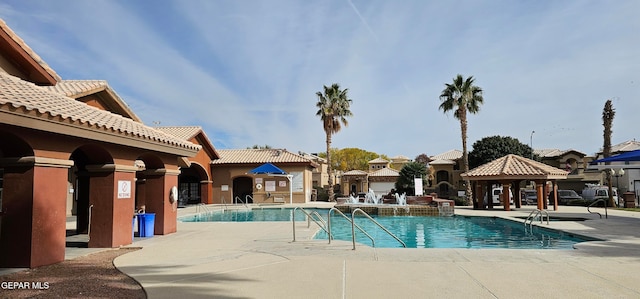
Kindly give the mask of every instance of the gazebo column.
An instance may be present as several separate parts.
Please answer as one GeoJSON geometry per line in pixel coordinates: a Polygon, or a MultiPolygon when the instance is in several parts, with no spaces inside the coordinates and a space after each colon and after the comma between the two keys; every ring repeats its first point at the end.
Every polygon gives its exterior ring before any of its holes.
{"type": "Polygon", "coordinates": [[[557,181],[553,180],[555,181],[552,181],[552,193],[554,205],[554,211],[557,211],[558,209],[558,196],[557,192],[558,190],[557,181]]]}
{"type": "Polygon", "coordinates": [[[475,186],[475,191],[473,195],[473,208],[476,209],[483,209],[482,196],[483,194],[482,189],[483,189],[482,185],[482,181],[476,181],[474,182],[475,186]]]}
{"type": "Polygon", "coordinates": [[[521,180],[516,180],[514,183],[514,199],[515,207],[517,208],[521,208],[522,196],[520,189],[520,186],[521,180]]]}
{"type": "Polygon", "coordinates": [[[510,182],[503,182],[502,185],[502,196],[503,206],[505,211],[510,211],[510,182]]]}
{"type": "Polygon", "coordinates": [[[545,181],[543,187],[544,187],[543,194],[543,209],[548,209],[548,200],[549,190],[548,181],[545,181]]]}
{"type": "Polygon", "coordinates": [[[541,181],[536,181],[537,201],[537,209],[541,210],[545,207],[543,206],[544,192],[544,187],[545,181],[539,180],[541,181]]]}

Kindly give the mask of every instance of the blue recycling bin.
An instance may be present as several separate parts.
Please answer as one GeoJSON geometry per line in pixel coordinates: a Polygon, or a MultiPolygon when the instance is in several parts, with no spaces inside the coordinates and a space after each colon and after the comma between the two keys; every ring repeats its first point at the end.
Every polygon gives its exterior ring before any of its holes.
{"type": "Polygon", "coordinates": [[[153,237],[154,233],[154,231],[155,213],[141,213],[143,214],[138,214],[138,227],[139,237],[153,237]]]}

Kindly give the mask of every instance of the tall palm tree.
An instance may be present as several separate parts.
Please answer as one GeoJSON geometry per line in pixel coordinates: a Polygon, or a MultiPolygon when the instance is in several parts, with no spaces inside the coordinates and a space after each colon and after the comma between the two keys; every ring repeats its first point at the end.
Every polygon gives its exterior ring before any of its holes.
{"type": "MultiPolygon", "coordinates": [[[[479,111],[479,107],[483,102],[482,90],[480,87],[473,85],[475,79],[471,76],[465,79],[459,73],[453,80],[452,84],[445,84],[445,88],[442,92],[440,96],[441,103],[439,109],[446,113],[453,110],[454,117],[460,121],[461,133],[463,152],[463,167],[465,172],[469,172],[469,166],[467,144],[467,113],[475,114],[479,111]]],[[[466,193],[467,199],[471,199],[472,193],[471,184],[466,179],[466,193]]]]}
{"type": "MultiPolygon", "coordinates": [[[[604,128],[603,137],[604,140],[603,145],[603,157],[605,158],[611,156],[611,141],[613,120],[615,115],[615,110],[612,105],[612,100],[607,100],[603,109],[602,116],[603,124],[604,128]]],[[[605,171],[606,178],[608,186],[609,201],[609,205],[613,207],[614,205],[612,185],[612,179],[610,171],[605,171]]]]}
{"type": "Polygon", "coordinates": [[[318,101],[315,106],[319,109],[315,115],[320,117],[323,123],[323,127],[326,134],[326,150],[329,176],[328,180],[329,188],[328,193],[329,201],[332,201],[334,196],[332,170],[332,166],[330,150],[331,140],[332,135],[340,131],[341,125],[348,126],[347,117],[351,117],[353,115],[349,108],[352,102],[347,96],[348,89],[341,90],[339,83],[333,83],[330,87],[324,86],[324,93],[317,91],[318,101]]]}

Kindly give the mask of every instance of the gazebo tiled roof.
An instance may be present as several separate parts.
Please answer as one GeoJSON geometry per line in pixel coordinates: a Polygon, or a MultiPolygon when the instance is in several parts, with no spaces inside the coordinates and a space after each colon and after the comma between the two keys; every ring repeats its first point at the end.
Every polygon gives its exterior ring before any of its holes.
{"type": "Polygon", "coordinates": [[[510,154],[475,168],[461,175],[464,178],[471,180],[512,180],[525,179],[530,180],[541,179],[566,179],[568,174],[566,171],[529,159],[516,155],[510,154]]]}

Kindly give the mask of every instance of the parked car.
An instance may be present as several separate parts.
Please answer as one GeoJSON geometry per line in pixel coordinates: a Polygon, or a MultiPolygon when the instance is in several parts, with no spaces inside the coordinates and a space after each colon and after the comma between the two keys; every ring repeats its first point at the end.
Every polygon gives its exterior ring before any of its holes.
{"type": "Polygon", "coordinates": [[[523,190],[523,193],[521,199],[522,204],[529,205],[533,205],[537,204],[537,191],[535,190],[523,190]]]}
{"type": "MultiPolygon", "coordinates": [[[[567,205],[570,201],[575,200],[583,200],[583,197],[579,195],[576,191],[572,190],[558,190],[558,204],[561,205],[567,205]]],[[[548,198],[550,206],[554,204],[553,196],[553,192],[550,192],[548,198]]]]}
{"type": "MultiPolygon", "coordinates": [[[[492,188],[492,197],[493,205],[502,205],[501,200],[502,192],[503,188],[492,188]]],[[[513,195],[510,189],[509,190],[509,196],[510,204],[513,204],[513,195]]],[[[484,200],[484,204],[487,205],[488,203],[485,193],[484,200]]]]}
{"type": "MultiPolygon", "coordinates": [[[[594,185],[590,185],[582,191],[582,197],[588,202],[592,202],[601,199],[607,200],[609,197],[609,186],[594,185]]],[[[618,199],[617,188],[613,187],[613,199],[616,206],[619,204],[618,199]]]]}

